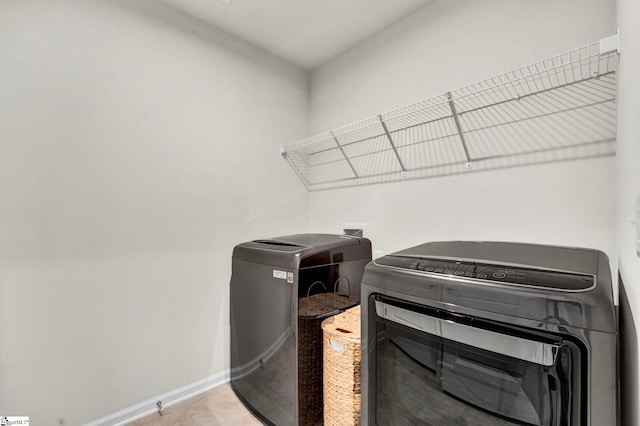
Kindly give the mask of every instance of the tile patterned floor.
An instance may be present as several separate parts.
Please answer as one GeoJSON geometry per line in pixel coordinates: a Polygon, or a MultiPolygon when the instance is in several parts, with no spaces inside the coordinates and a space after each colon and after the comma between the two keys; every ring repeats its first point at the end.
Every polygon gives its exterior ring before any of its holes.
{"type": "Polygon", "coordinates": [[[164,409],[162,417],[156,413],[143,418],[129,424],[128,426],[162,426],[166,425],[197,426],[235,425],[244,426],[260,426],[261,424],[243,405],[238,399],[232,390],[229,384],[225,384],[187,400],[173,405],[164,409]]]}

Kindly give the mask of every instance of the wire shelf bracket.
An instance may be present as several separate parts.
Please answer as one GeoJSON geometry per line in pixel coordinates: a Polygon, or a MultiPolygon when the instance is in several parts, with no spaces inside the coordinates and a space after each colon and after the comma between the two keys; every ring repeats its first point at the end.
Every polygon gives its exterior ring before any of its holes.
{"type": "Polygon", "coordinates": [[[395,144],[394,145],[393,139],[387,127],[386,123],[385,123],[382,115],[379,115],[378,117],[383,128],[385,134],[388,140],[397,160],[402,171],[403,175],[406,174],[406,169],[399,154],[395,144]]]}
{"type": "Polygon", "coordinates": [[[616,134],[617,65],[620,52],[619,32],[595,42],[422,101],[409,105],[290,144],[281,146],[280,152],[309,191],[440,176],[509,167],[614,155],[616,134]]]}
{"type": "Polygon", "coordinates": [[[462,127],[459,120],[459,116],[456,110],[455,105],[450,92],[447,92],[446,94],[453,119],[454,119],[455,125],[457,131],[464,150],[465,156],[467,160],[467,165],[466,163],[467,168],[472,168],[472,160],[470,156],[468,148],[465,140],[463,132],[462,127]]]}

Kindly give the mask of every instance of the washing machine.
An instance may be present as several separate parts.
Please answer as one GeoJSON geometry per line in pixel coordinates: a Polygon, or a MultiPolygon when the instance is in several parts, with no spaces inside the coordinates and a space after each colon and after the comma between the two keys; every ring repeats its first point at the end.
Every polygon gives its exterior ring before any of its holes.
{"type": "Polygon", "coordinates": [[[241,401],[264,423],[279,425],[314,425],[322,422],[322,320],[359,304],[361,278],[365,266],[371,259],[371,244],[368,239],[344,235],[316,234],[300,234],[248,242],[237,245],[233,251],[230,290],[231,369],[230,378],[232,388],[241,401]]]}
{"type": "Polygon", "coordinates": [[[585,425],[619,425],[617,360],[618,356],[617,312],[613,300],[611,275],[607,256],[599,250],[517,243],[456,241],[427,243],[376,259],[366,267],[362,284],[362,423],[366,425],[535,425],[552,426],[585,425]]]}

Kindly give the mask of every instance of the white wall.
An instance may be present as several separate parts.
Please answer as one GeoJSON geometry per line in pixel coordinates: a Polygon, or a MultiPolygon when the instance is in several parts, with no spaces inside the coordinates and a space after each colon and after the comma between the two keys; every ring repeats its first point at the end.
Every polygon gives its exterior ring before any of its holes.
{"type": "Polygon", "coordinates": [[[155,1],[0,1],[0,347],[0,414],[30,416],[33,424],[81,424],[228,369],[228,286],[233,245],[252,238],[307,231],[307,195],[278,153],[279,144],[307,136],[307,74],[155,1]]]}
{"type": "MultiPolygon", "coordinates": [[[[459,87],[597,40],[615,33],[613,0],[543,0],[534,2],[522,0],[440,0],[422,9],[316,71],[311,76],[310,131],[315,134],[459,87]]],[[[366,223],[366,235],[371,238],[377,254],[390,252],[427,241],[455,239],[522,241],[598,248],[608,253],[615,266],[614,223],[614,158],[609,157],[587,160],[516,168],[380,185],[316,192],[310,194],[310,229],[321,231],[338,231],[342,222],[366,223]]]]}
{"type": "Polygon", "coordinates": [[[638,412],[640,405],[638,355],[637,321],[640,317],[640,259],[636,254],[636,225],[629,222],[634,219],[636,212],[636,200],[640,193],[640,109],[640,83],[638,79],[640,75],[640,29],[638,25],[640,17],[640,3],[636,0],[618,0],[616,4],[617,10],[617,23],[621,31],[621,49],[618,91],[618,125],[616,171],[616,217],[617,221],[616,232],[620,273],[623,283],[620,303],[622,360],[621,367],[624,425],[640,425],[640,417],[638,412]]]}

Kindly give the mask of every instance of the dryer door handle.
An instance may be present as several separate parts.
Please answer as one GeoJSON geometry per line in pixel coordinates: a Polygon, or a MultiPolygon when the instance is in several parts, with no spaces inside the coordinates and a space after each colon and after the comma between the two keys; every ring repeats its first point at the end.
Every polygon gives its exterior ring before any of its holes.
{"type": "Polygon", "coordinates": [[[510,357],[545,366],[553,366],[556,362],[556,358],[562,342],[552,344],[510,335],[467,325],[402,308],[376,300],[375,305],[377,315],[390,321],[439,337],[510,357]]]}

